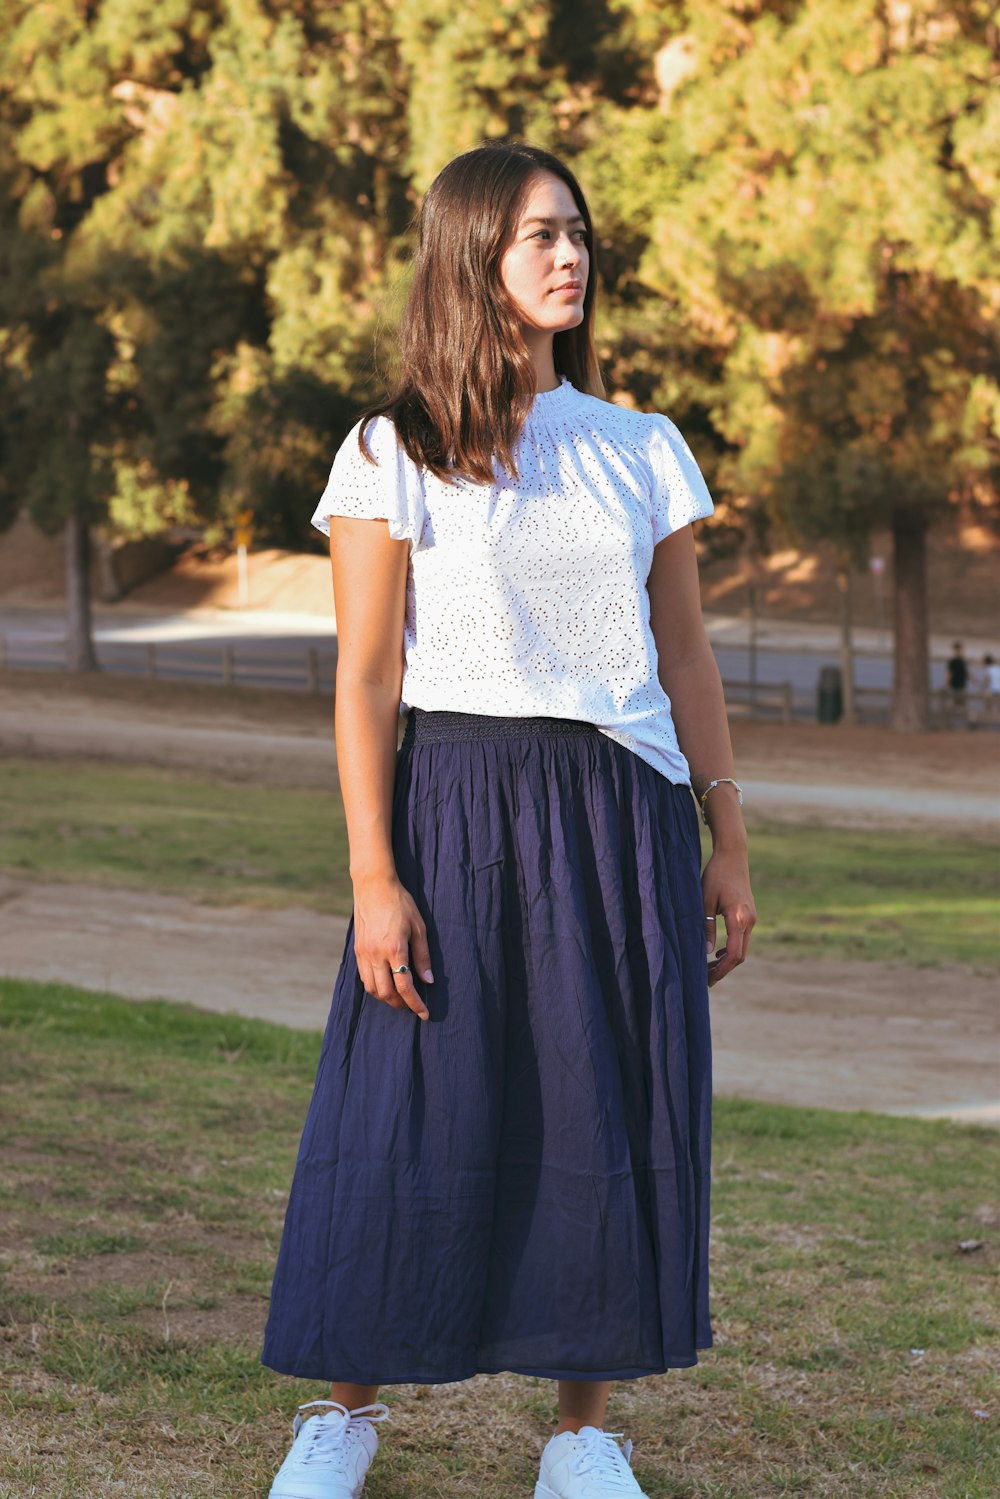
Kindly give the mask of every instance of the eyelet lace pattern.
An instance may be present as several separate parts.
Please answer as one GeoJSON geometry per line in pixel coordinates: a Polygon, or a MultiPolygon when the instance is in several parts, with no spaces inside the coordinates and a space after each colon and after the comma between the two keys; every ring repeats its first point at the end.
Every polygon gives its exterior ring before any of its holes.
{"type": "Polygon", "coordinates": [[[633,411],[585,394],[564,379],[556,390],[538,393],[515,447],[516,477],[496,462],[492,484],[431,476],[407,456],[388,417],[376,417],[365,429],[370,462],[360,451],[356,425],[335,455],[328,483],[312,519],[328,535],[331,515],[386,520],[391,537],[409,542],[404,623],[401,707],[491,715],[580,719],[634,751],[674,782],[690,783],[689,768],[677,742],[668,695],[660,683],[647,584],[657,543],[715,508],[704,479],[683,436],[668,416],[633,411]]]}

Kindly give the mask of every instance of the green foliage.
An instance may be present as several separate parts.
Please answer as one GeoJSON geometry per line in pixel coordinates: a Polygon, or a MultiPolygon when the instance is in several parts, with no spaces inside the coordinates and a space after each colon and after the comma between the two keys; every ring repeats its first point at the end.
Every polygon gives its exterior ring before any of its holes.
{"type": "MultiPolygon", "coordinates": [[[[827,537],[860,556],[871,528],[894,509],[933,508],[1000,476],[998,400],[996,155],[985,144],[996,123],[995,66],[986,6],[916,4],[896,13],[867,0],[845,5],[699,6],[660,55],[661,110],[605,109],[601,134],[585,154],[587,170],[622,207],[647,313],[657,304],[678,309],[689,332],[681,348],[693,373],[685,383],[696,404],[707,406],[720,452],[715,486],[738,503],[756,497],[786,529],[812,540],[827,537]]],[[[685,404],[676,361],[669,360],[661,393],[685,404]]]]}
{"type": "Polygon", "coordinates": [[[458,8],[448,0],[398,0],[396,28],[402,58],[409,70],[411,82],[408,98],[411,168],[417,188],[423,191],[449,156],[476,145],[481,138],[527,134],[546,144],[553,110],[565,96],[565,82],[544,56],[554,8],[550,0],[469,0],[458,8]]]}
{"type": "Polygon", "coordinates": [[[219,0],[100,0],[83,10],[73,0],[17,1],[0,18],[0,385],[3,402],[0,523],[21,503],[51,529],[74,507],[124,533],[153,530],[179,515],[224,518],[250,504],[261,536],[303,542],[311,503],[355,409],[377,392],[399,309],[418,196],[448,157],[488,136],[525,135],[571,158],[598,210],[603,353],[613,392],[632,403],[669,410],[684,426],[732,525],[777,526],[861,556],[871,525],[900,509],[933,513],[958,496],[993,494],[1000,468],[997,308],[998,171],[995,25],[983,0],[886,7],[877,0],[708,0],[469,0],[458,8],[441,0],[219,0]]]}

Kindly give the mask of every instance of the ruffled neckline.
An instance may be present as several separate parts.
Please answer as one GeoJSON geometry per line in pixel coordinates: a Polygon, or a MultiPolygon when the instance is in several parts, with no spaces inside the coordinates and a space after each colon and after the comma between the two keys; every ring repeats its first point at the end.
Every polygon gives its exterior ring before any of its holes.
{"type": "Polygon", "coordinates": [[[528,416],[528,420],[538,417],[547,417],[557,414],[570,406],[578,393],[567,376],[561,376],[559,385],[551,391],[537,392],[528,416]]]}

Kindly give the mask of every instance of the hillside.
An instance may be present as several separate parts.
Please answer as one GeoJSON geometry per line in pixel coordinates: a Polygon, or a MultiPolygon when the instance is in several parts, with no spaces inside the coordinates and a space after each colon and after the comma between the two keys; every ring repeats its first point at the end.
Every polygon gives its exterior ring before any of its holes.
{"type": "MultiPolygon", "coordinates": [[[[997,579],[1000,568],[1000,539],[981,526],[968,526],[949,535],[939,534],[932,539],[929,584],[932,629],[942,632],[1000,637],[997,579]]],[[[130,590],[121,601],[130,609],[138,607],[159,611],[240,607],[235,553],[191,543],[170,569],[130,590]]],[[[763,616],[823,622],[839,619],[841,605],[832,555],[824,548],[812,554],[788,547],[768,559],[759,607],[763,616]]],[[[323,614],[331,609],[330,563],[320,551],[303,553],[260,548],[249,557],[250,606],[257,610],[323,614]]],[[[0,601],[7,605],[56,604],[63,598],[63,550],[61,540],[46,538],[23,519],[0,536],[0,601]]],[[[722,614],[739,614],[747,609],[748,596],[743,562],[717,561],[701,568],[705,609],[722,614]]],[[[873,626],[887,622],[891,604],[892,568],[888,562],[881,586],[882,620],[874,578],[869,574],[855,576],[852,589],[855,623],[873,626]]],[[[877,539],[875,554],[890,559],[888,536],[877,539]]]]}

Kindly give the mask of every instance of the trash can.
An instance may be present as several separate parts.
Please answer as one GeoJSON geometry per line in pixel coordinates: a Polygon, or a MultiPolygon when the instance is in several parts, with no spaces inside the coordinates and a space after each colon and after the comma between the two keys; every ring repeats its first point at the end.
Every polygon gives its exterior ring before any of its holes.
{"type": "Polygon", "coordinates": [[[818,681],[817,696],[817,714],[818,722],[831,724],[839,721],[843,712],[842,674],[839,667],[832,665],[821,667],[818,681]]]}

